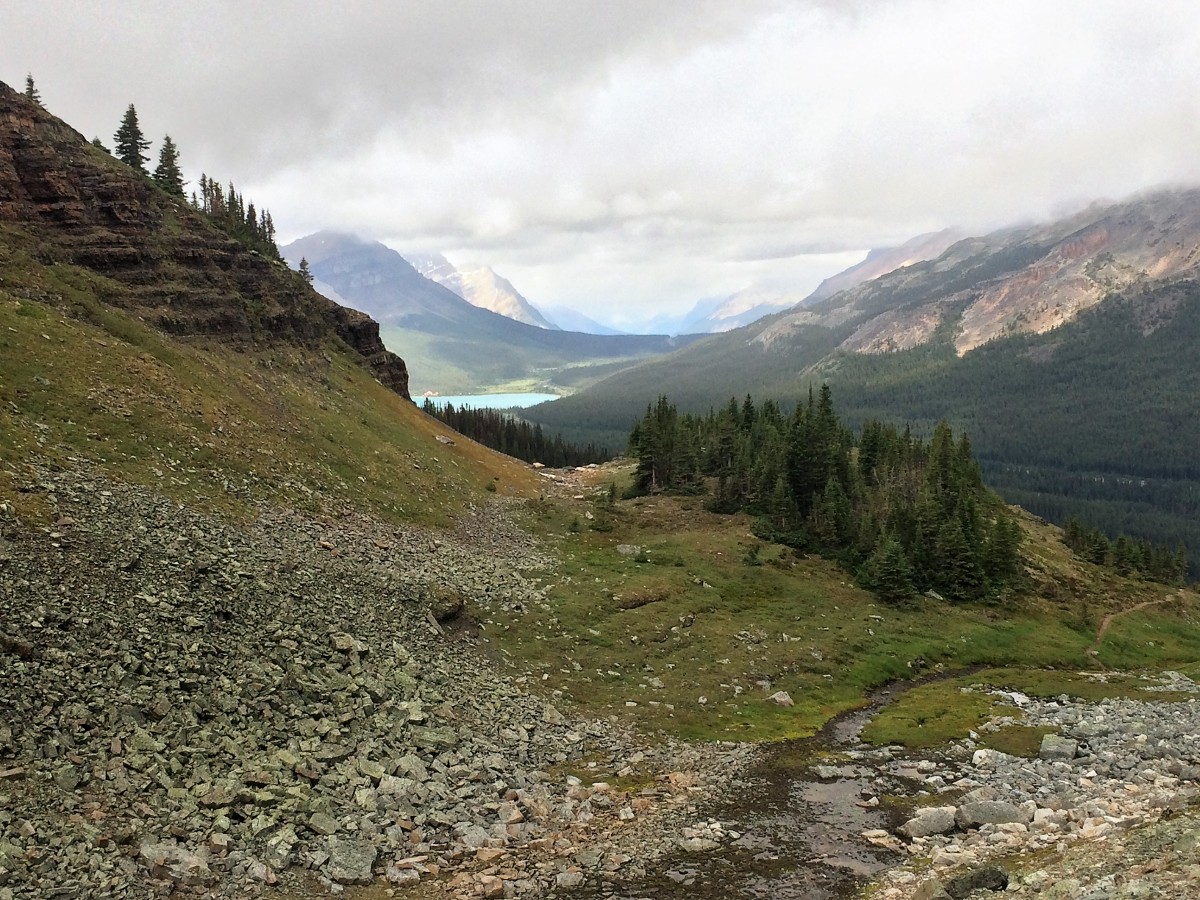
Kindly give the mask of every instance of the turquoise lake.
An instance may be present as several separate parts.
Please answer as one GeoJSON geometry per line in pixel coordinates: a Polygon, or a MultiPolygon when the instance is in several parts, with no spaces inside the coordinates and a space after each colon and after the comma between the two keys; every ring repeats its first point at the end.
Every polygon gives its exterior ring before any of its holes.
{"type": "Polygon", "coordinates": [[[433,397],[417,397],[413,399],[421,406],[427,398],[436,406],[443,407],[449,402],[457,408],[465,405],[475,409],[489,408],[496,409],[503,409],[515,407],[529,407],[544,402],[558,399],[558,395],[545,393],[506,393],[502,394],[467,395],[444,395],[433,397]]]}

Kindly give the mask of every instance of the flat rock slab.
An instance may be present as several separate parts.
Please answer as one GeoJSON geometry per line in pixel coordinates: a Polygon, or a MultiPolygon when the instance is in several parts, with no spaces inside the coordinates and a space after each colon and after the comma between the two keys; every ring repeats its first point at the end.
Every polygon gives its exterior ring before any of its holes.
{"type": "Polygon", "coordinates": [[[357,838],[329,836],[326,849],[329,855],[328,868],[328,877],[337,884],[366,885],[373,881],[373,868],[378,851],[369,841],[357,838]]]}
{"type": "Polygon", "coordinates": [[[971,803],[966,803],[959,807],[955,817],[956,824],[962,829],[975,828],[985,824],[1000,824],[1020,822],[1024,821],[1024,816],[1020,808],[1012,803],[1004,801],[978,801],[971,803]]]}
{"type": "Polygon", "coordinates": [[[1055,734],[1045,734],[1042,740],[1039,753],[1040,760],[1055,760],[1070,761],[1074,759],[1078,751],[1078,741],[1055,734]]]}

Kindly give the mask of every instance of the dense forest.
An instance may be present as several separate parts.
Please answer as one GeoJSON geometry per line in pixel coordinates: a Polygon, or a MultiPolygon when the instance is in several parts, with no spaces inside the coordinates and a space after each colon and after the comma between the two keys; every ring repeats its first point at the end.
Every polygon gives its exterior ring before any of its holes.
{"type": "Polygon", "coordinates": [[[1181,543],[1173,550],[1164,546],[1156,546],[1147,541],[1134,539],[1122,534],[1112,541],[1098,528],[1087,528],[1077,518],[1069,518],[1064,527],[1063,540],[1078,556],[1095,564],[1108,567],[1125,576],[1138,576],[1169,584],[1181,584],[1185,579],[1188,567],[1186,550],[1181,543]]]}
{"type": "Polygon", "coordinates": [[[590,444],[581,447],[565,442],[561,435],[546,436],[541,426],[518,419],[510,413],[493,409],[477,409],[467,406],[456,407],[449,402],[440,408],[426,398],[423,408],[425,413],[438,419],[463,435],[504,454],[532,463],[539,462],[547,466],[557,468],[607,462],[612,456],[607,450],[590,444]]]}
{"type": "Polygon", "coordinates": [[[649,408],[630,433],[629,448],[637,463],[635,490],[701,493],[711,484],[710,508],[718,512],[744,511],[758,517],[758,531],[763,537],[836,558],[885,601],[901,602],[928,590],[952,602],[1000,598],[1019,578],[1020,527],[1001,501],[985,488],[967,436],[956,439],[949,425],[939,422],[928,442],[892,425],[868,421],[857,436],[835,415],[830,388],[826,385],[786,416],[775,401],[731,400],[725,409],[702,416],[682,414],[664,396],[649,408]]]}

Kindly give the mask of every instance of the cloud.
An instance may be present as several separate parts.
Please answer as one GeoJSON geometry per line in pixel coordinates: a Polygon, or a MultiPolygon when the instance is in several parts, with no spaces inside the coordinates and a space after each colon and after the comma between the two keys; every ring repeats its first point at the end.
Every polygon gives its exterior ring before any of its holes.
{"type": "Polygon", "coordinates": [[[188,173],[230,178],[273,213],[284,237],[329,227],[354,230],[404,249],[428,249],[491,264],[534,300],[584,309],[678,307],[758,282],[811,287],[858,252],[952,224],[980,230],[1161,183],[1200,181],[1200,122],[1193,99],[1200,94],[1200,11],[1194,3],[1165,0],[1153,6],[1110,0],[988,3],[977,0],[887,0],[847,3],[656,1],[544,3],[482,0],[413,3],[163,4],[134,0],[107,6],[9,0],[0,50],[10,84],[33,70],[48,106],[85,132],[109,139],[127,102],[135,101],[148,134],[172,133],[188,173]]]}

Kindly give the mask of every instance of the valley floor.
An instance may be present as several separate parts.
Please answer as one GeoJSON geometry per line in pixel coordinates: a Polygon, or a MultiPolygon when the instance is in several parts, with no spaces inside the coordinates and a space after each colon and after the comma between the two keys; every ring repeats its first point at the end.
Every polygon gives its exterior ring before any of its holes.
{"type": "MultiPolygon", "coordinates": [[[[595,598],[575,592],[585,574],[610,581],[603,596],[623,615],[711,616],[713,591],[731,596],[755,568],[733,558],[736,582],[692,574],[686,549],[658,544],[618,551],[633,525],[595,501],[611,472],[544,473],[545,497],[530,504],[496,499],[462,516],[452,531],[389,525],[333,503],[314,515],[262,506],[251,522],[217,518],[91,471],[25,468],[14,483],[49,512],[39,521],[21,521],[7,504],[0,517],[0,898],[282,894],[293,898],[346,890],[348,896],[734,896],[766,889],[758,862],[774,840],[750,804],[776,749],[718,739],[732,725],[774,734],[810,728],[855,705],[853,686],[806,707],[805,685],[825,683],[822,667],[837,637],[790,684],[799,701],[788,727],[789,707],[722,688],[737,672],[678,671],[688,657],[646,658],[636,668],[620,646],[643,652],[648,619],[617,642],[570,607],[595,598]],[[644,551],[679,553],[645,606],[620,605],[646,582],[644,551]],[[676,611],[675,572],[707,606],[676,611]],[[613,532],[563,527],[599,514],[617,517],[613,532]],[[614,667],[598,689],[594,662],[607,656],[614,667]],[[679,737],[706,727],[709,740],[689,743],[679,737]],[[573,568],[596,552],[601,568],[573,568]]],[[[1088,703],[1037,696],[998,708],[986,687],[1031,688],[1031,675],[1012,670],[1014,684],[952,682],[965,707],[985,697],[976,740],[926,752],[897,745],[899,726],[821,747],[786,775],[785,799],[805,785],[858,785],[842,812],[868,811],[873,827],[845,828],[845,842],[878,850],[889,866],[909,855],[914,866],[883,875],[872,896],[929,899],[929,864],[948,883],[947,866],[980,866],[1000,855],[1022,897],[1188,896],[1170,891],[1196,884],[1196,826],[1190,806],[1200,762],[1200,725],[1189,679],[1175,678],[1170,695],[1146,694],[1139,680],[1108,678],[1088,703]],[[1079,740],[1073,757],[1041,761],[984,750],[994,715],[1079,740]],[[1012,805],[1017,817],[1003,822],[962,821],[934,835],[901,840],[893,830],[915,808],[940,804],[961,811],[977,801],[1012,805]]],[[[767,646],[786,648],[759,606],[742,597],[742,617],[730,621],[732,665],[772,665],[767,646]]],[[[786,878],[805,867],[837,871],[837,854],[799,841],[769,877],[786,878]]],[[[897,699],[891,712],[925,718],[942,697],[935,684],[897,699]]],[[[673,516],[675,540],[697,516],[666,503],[631,512],[647,536],[646,516],[673,516]]],[[[890,625],[847,587],[836,599],[885,638],[890,625]]],[[[736,530],[708,537],[703,552],[729,557],[745,537],[736,530]]],[[[840,813],[820,806],[823,787],[800,810],[805,830],[840,813]]],[[[864,871],[825,880],[825,891],[857,890],[864,871]]],[[[660,653],[693,639],[663,626],[660,653]]],[[[800,561],[802,578],[826,578],[821,564],[800,561]]]]}

